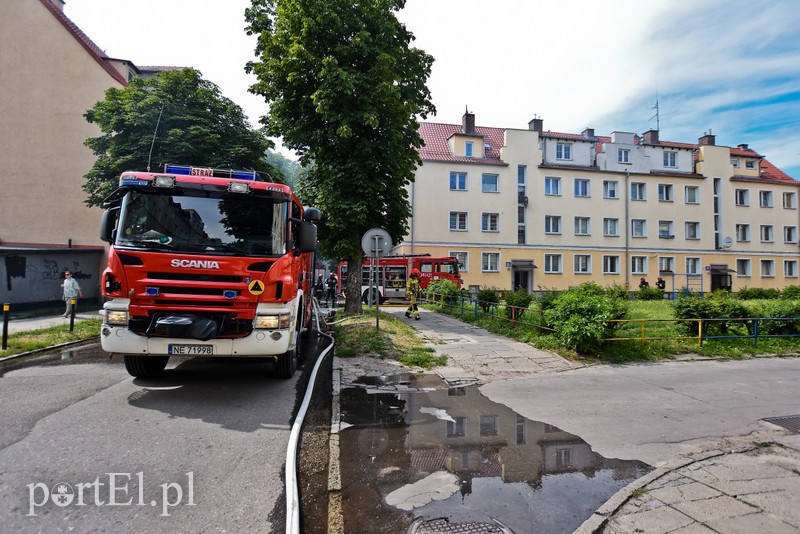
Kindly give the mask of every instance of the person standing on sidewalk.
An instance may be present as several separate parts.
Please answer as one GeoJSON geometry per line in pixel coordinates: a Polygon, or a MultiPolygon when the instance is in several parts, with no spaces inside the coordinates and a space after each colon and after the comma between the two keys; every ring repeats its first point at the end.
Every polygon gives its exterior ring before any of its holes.
{"type": "Polygon", "coordinates": [[[420,320],[417,302],[421,295],[421,288],[419,280],[420,272],[418,269],[413,269],[406,285],[407,295],[410,299],[410,303],[405,313],[406,318],[411,318],[413,312],[415,320],[420,320]]]}
{"type": "Polygon", "coordinates": [[[66,303],[66,310],[62,317],[68,318],[72,314],[73,310],[72,299],[82,297],[82,291],[77,281],[72,277],[72,273],[67,269],[64,274],[65,279],[61,286],[63,289],[63,298],[66,303]]]}

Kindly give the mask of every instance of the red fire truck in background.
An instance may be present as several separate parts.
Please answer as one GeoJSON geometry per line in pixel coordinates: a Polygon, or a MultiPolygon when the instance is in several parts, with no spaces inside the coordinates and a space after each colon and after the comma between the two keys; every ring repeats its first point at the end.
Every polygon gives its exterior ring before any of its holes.
{"type": "Polygon", "coordinates": [[[109,300],[104,304],[101,343],[104,350],[123,355],[127,371],[135,377],[152,377],[164,370],[170,356],[198,356],[273,357],[276,375],[285,379],[294,375],[300,351],[301,335],[309,325],[311,309],[312,254],[316,247],[318,209],[304,208],[288,186],[260,181],[256,172],[167,165],[163,173],[126,172],[121,175],[119,188],[106,199],[100,237],[110,244],[108,265],[102,276],[103,294],[109,300]]]}
{"type": "MultiPolygon", "coordinates": [[[[463,283],[459,271],[457,258],[451,257],[432,257],[428,254],[421,255],[407,255],[389,256],[377,259],[378,265],[377,290],[382,302],[388,299],[406,299],[406,282],[413,269],[418,269],[420,273],[420,285],[423,290],[427,288],[433,280],[448,280],[460,287],[463,283]]],[[[363,263],[362,272],[361,295],[363,303],[369,303],[375,300],[370,298],[369,259],[363,263]]],[[[339,293],[346,289],[347,270],[347,262],[342,262],[338,268],[339,293]]]]}

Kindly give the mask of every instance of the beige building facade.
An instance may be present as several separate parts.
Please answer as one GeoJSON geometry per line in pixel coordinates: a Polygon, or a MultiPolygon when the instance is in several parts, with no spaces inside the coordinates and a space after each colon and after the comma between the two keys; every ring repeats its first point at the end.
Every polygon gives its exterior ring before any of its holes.
{"type": "Polygon", "coordinates": [[[750,287],[780,288],[798,283],[798,194],[800,183],[773,166],[762,156],[745,145],[734,147],[717,146],[713,135],[703,135],[696,144],[662,141],[654,129],[641,135],[631,132],[612,132],[610,136],[596,136],[590,128],[579,134],[544,131],[542,119],[531,120],[528,131],[475,126],[474,114],[465,113],[461,124],[420,123],[420,129],[425,145],[420,151],[422,161],[409,192],[412,204],[409,233],[394,252],[458,257],[466,287],[524,288],[529,291],[566,288],[590,280],[604,286],[619,285],[635,290],[643,277],[651,286],[662,276],[669,291],[685,288],[696,291],[750,287]]]}

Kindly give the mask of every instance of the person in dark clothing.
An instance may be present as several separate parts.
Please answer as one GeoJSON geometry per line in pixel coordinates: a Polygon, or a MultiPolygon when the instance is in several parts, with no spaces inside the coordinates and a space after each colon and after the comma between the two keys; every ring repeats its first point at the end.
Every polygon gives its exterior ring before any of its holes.
{"type": "Polygon", "coordinates": [[[321,302],[325,288],[325,284],[324,282],[323,275],[319,274],[317,279],[314,285],[314,295],[318,302],[321,302]]]}
{"type": "Polygon", "coordinates": [[[659,276],[655,285],[657,288],[663,291],[665,289],[666,285],[665,281],[660,277],[659,276]]]}
{"type": "Polygon", "coordinates": [[[639,288],[649,288],[649,284],[645,278],[643,277],[640,279],[639,288]]]}
{"type": "Polygon", "coordinates": [[[336,305],[336,290],[337,280],[334,274],[332,272],[326,282],[327,290],[325,298],[326,306],[329,306],[329,301],[334,308],[336,305]]]}

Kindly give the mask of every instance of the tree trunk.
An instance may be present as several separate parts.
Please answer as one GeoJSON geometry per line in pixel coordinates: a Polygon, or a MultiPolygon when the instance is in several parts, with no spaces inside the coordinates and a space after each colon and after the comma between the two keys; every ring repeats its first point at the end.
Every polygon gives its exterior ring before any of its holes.
{"type": "Polygon", "coordinates": [[[347,258],[348,272],[346,287],[345,312],[346,315],[362,314],[361,289],[363,254],[359,254],[354,258],[347,258]]]}

